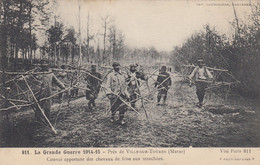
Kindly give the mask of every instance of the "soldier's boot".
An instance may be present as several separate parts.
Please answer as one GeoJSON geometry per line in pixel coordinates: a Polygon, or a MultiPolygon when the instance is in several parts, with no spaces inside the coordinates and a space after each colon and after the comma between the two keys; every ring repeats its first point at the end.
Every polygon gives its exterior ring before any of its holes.
{"type": "Polygon", "coordinates": [[[92,106],[95,107],[96,107],[95,100],[94,98],[92,101],[92,106]]]}
{"type": "Polygon", "coordinates": [[[124,114],[119,114],[119,121],[118,119],[119,124],[124,125],[127,123],[122,119],[124,118],[124,114]]]}
{"type": "Polygon", "coordinates": [[[157,105],[160,105],[161,96],[158,96],[157,99],[157,105]]]}
{"type": "Polygon", "coordinates": [[[201,108],[203,104],[204,97],[205,93],[203,91],[199,91],[198,90],[197,95],[199,102],[197,104],[198,107],[201,108]]]}
{"type": "Polygon", "coordinates": [[[78,96],[79,89],[77,88],[75,92],[76,96],[77,98],[78,96]]]}
{"type": "Polygon", "coordinates": [[[166,100],[167,96],[164,96],[163,99],[163,105],[166,105],[166,100]]]}
{"type": "Polygon", "coordinates": [[[89,101],[88,104],[88,108],[92,108],[91,105],[91,101],[89,101]]]}
{"type": "Polygon", "coordinates": [[[122,119],[124,119],[124,115],[126,111],[124,110],[123,110],[119,112],[119,121],[118,119],[119,123],[119,124],[124,125],[127,123],[122,119]]]}
{"type": "Polygon", "coordinates": [[[126,123],[123,119],[120,123],[121,125],[125,125],[126,123]]]}
{"type": "Polygon", "coordinates": [[[113,122],[111,123],[115,122],[115,118],[113,114],[110,118],[110,122],[113,122]]]}

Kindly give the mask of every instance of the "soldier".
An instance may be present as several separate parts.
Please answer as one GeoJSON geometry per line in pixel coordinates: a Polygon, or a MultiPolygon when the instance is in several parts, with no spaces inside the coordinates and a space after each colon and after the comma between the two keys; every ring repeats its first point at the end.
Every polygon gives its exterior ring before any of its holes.
{"type": "Polygon", "coordinates": [[[168,89],[169,89],[172,83],[171,80],[170,74],[166,72],[166,66],[162,66],[156,81],[155,83],[155,87],[159,86],[158,87],[159,91],[158,90],[157,101],[157,105],[161,105],[160,104],[161,97],[163,97],[163,104],[165,104],[167,96],[168,89]]]}
{"type": "MultiPolygon", "coordinates": [[[[56,84],[59,88],[64,89],[65,89],[65,87],[63,83],[51,72],[49,71],[48,62],[45,60],[43,60],[41,66],[41,70],[42,74],[41,75],[37,75],[36,77],[38,80],[38,82],[41,82],[40,87],[38,94],[36,94],[36,98],[39,102],[39,104],[44,111],[45,114],[47,118],[49,118],[51,109],[51,104],[52,106],[51,100],[52,102],[51,98],[40,101],[41,99],[46,98],[52,95],[52,84],[56,84]]],[[[37,121],[41,121],[40,120],[42,116],[39,108],[37,107],[39,106],[35,106],[36,111],[35,112],[35,117],[37,121]]]]}
{"type": "Polygon", "coordinates": [[[122,72],[120,72],[120,64],[116,62],[114,62],[112,66],[113,66],[114,71],[108,74],[107,79],[106,86],[108,91],[107,92],[107,97],[109,98],[110,102],[111,118],[111,122],[114,122],[115,120],[115,115],[118,110],[119,112],[119,123],[123,125],[125,124],[125,121],[123,120],[125,112],[127,111],[127,106],[124,102],[128,100],[129,100],[129,94],[126,88],[127,85],[125,80],[126,78],[122,72]]]}
{"type": "Polygon", "coordinates": [[[211,80],[213,77],[211,73],[209,71],[205,66],[203,60],[199,59],[198,61],[198,65],[200,65],[194,69],[188,78],[189,78],[190,82],[190,87],[191,85],[191,81],[194,77],[195,80],[196,90],[196,92],[199,102],[197,104],[197,105],[199,108],[202,107],[205,94],[206,90],[205,90],[209,82],[208,80],[211,80]]]}
{"type": "Polygon", "coordinates": [[[135,108],[135,104],[137,100],[137,99],[140,94],[139,88],[140,82],[139,80],[146,80],[146,78],[144,74],[136,70],[137,65],[130,65],[130,73],[129,73],[127,78],[126,81],[128,84],[128,85],[127,89],[130,95],[130,102],[132,107],[135,108]]]}
{"type": "Polygon", "coordinates": [[[91,65],[91,72],[87,74],[86,75],[85,79],[87,82],[87,88],[91,89],[90,90],[86,90],[86,99],[89,100],[88,105],[89,108],[91,108],[91,104],[94,108],[96,106],[95,104],[95,100],[98,96],[100,89],[102,81],[101,75],[100,73],[96,71],[96,65],[91,65]]]}

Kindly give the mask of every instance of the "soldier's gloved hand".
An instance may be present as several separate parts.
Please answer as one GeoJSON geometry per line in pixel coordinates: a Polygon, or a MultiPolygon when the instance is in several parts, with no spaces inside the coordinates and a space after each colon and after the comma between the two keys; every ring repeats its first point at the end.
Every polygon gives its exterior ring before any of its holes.
{"type": "Polygon", "coordinates": [[[125,91],[124,91],[123,95],[125,96],[126,100],[129,98],[130,98],[130,94],[127,90],[125,91]]]}
{"type": "Polygon", "coordinates": [[[110,100],[111,98],[111,94],[106,94],[106,95],[110,100]]]}
{"type": "Polygon", "coordinates": [[[110,93],[105,95],[109,98],[107,99],[111,99],[115,98],[115,95],[114,95],[110,93]]]}

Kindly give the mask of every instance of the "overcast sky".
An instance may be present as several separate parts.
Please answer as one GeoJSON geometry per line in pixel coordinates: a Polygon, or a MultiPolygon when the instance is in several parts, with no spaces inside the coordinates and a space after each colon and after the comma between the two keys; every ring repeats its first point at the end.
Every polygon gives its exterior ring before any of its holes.
{"type": "MultiPolygon", "coordinates": [[[[113,20],[110,24],[114,24],[122,31],[125,36],[125,43],[131,47],[149,47],[153,46],[160,51],[162,50],[169,51],[175,46],[179,45],[193,33],[202,30],[204,25],[208,23],[222,33],[231,34],[232,32],[229,22],[234,18],[234,12],[230,1],[208,0],[199,1],[203,6],[198,6],[198,1],[192,0],[182,0],[150,1],[145,0],[137,1],[130,1],[126,0],[122,1],[100,1],[58,0],[57,12],[66,26],[74,26],[78,30],[79,13],[78,6],[78,2],[81,3],[81,15],[82,31],[83,39],[86,35],[86,22],[88,13],[90,14],[91,22],[90,24],[91,28],[91,33],[96,34],[101,33],[102,35],[103,31],[100,17],[107,15],[110,15],[113,20]],[[219,4],[229,4],[229,6],[207,6],[212,3],[219,4]]],[[[245,6],[236,6],[238,16],[242,19],[249,13],[251,7],[245,6]]],[[[238,1],[236,0],[235,3],[246,3],[249,1],[238,1]]],[[[102,44],[102,39],[100,35],[99,43],[102,44]]],[[[92,44],[97,43],[99,40],[95,40],[92,44]]]]}

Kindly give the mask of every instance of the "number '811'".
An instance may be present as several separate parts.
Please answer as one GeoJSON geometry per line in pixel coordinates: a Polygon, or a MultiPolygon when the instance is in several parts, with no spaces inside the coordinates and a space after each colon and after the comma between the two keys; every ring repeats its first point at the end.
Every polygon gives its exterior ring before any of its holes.
{"type": "Polygon", "coordinates": [[[29,155],[29,150],[22,150],[22,154],[25,155],[29,155]]]}

